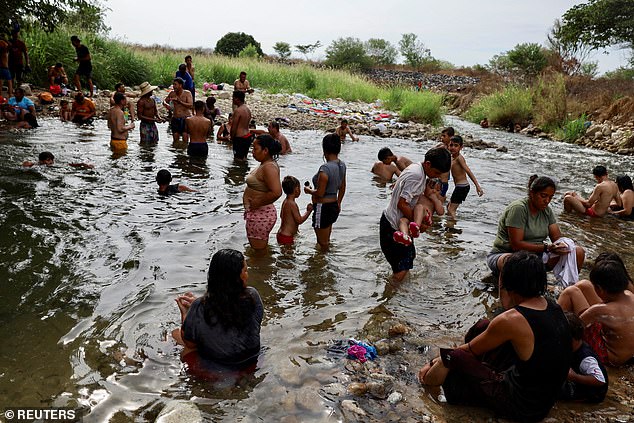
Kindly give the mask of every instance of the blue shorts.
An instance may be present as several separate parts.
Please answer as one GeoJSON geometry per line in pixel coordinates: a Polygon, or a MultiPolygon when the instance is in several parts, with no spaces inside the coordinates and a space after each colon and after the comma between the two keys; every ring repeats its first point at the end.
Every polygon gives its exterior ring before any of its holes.
{"type": "Polygon", "coordinates": [[[447,193],[449,187],[449,183],[447,182],[442,182],[441,185],[440,195],[443,197],[445,197],[447,193]]]}
{"type": "Polygon", "coordinates": [[[187,133],[186,126],[186,118],[178,118],[174,117],[173,119],[172,117],[170,124],[172,132],[173,133],[178,133],[180,134],[187,133]]]}
{"type": "Polygon", "coordinates": [[[0,79],[5,80],[12,80],[11,72],[10,72],[9,68],[0,68],[0,79]]]}

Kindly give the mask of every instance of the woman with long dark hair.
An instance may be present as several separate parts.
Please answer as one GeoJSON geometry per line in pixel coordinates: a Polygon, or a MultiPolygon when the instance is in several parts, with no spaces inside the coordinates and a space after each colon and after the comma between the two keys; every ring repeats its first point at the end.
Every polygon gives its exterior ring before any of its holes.
{"type": "Polygon", "coordinates": [[[260,330],[263,313],[263,305],[257,290],[246,285],[248,277],[247,265],[242,253],[232,249],[223,249],[213,255],[207,276],[208,284],[206,293],[198,299],[190,292],[175,299],[181,312],[182,327],[171,332],[176,342],[186,347],[184,354],[197,349],[199,356],[224,365],[245,365],[256,361],[260,348],[260,330]]]}

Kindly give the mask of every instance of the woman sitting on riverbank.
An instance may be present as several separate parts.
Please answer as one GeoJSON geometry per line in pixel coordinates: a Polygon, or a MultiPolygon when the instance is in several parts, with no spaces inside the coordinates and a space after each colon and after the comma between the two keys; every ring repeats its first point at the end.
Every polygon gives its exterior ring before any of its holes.
{"type": "Polygon", "coordinates": [[[241,367],[255,364],[260,350],[260,330],[263,313],[263,305],[257,290],[247,286],[248,272],[246,262],[242,253],[231,249],[223,249],[213,254],[207,276],[207,292],[198,299],[190,292],[178,297],[176,301],[181,313],[182,326],[171,333],[177,343],[184,346],[183,358],[197,350],[199,358],[210,360],[218,364],[241,367]]]}
{"type": "Polygon", "coordinates": [[[455,349],[441,349],[441,354],[420,370],[419,379],[424,386],[442,386],[448,403],[492,408],[502,417],[515,420],[536,422],[545,418],[554,404],[568,373],[572,356],[572,341],[567,321],[561,308],[544,297],[547,279],[544,265],[539,257],[523,250],[508,256],[501,273],[501,302],[506,311],[489,321],[480,321],[468,331],[464,344],[455,349]]]}
{"type": "Polygon", "coordinates": [[[312,222],[318,243],[323,250],[328,249],[333,224],[338,218],[341,209],[341,205],[346,189],[346,164],[338,158],[341,148],[341,141],[338,134],[329,134],[322,139],[322,147],[326,163],[320,166],[318,173],[312,179],[314,190],[305,185],[304,191],[312,196],[313,210],[312,222]]]}
{"type": "Polygon", "coordinates": [[[261,250],[267,248],[269,235],[277,219],[277,212],[273,203],[281,196],[282,192],[279,167],[276,161],[281,150],[281,144],[269,135],[259,135],[253,143],[252,155],[260,164],[257,168],[250,172],[246,179],[246,186],[243,198],[243,204],[245,209],[246,231],[250,245],[255,249],[261,250]]]}
{"type": "MultiPolygon", "coordinates": [[[[528,187],[528,197],[512,202],[504,211],[499,221],[496,238],[494,242],[492,251],[487,255],[487,264],[496,276],[501,269],[505,260],[514,252],[524,250],[535,254],[550,253],[546,265],[547,269],[553,269],[560,260],[566,260],[566,255],[570,253],[570,247],[562,242],[557,242],[562,236],[559,226],[556,222],[556,218],[549,205],[556,191],[556,184],[551,178],[532,175],[529,180],[528,187]],[[545,244],[546,237],[550,239],[551,244],[545,244]]],[[[577,272],[581,269],[585,256],[583,247],[575,246],[577,272]]]]}
{"type": "Polygon", "coordinates": [[[631,220],[634,220],[634,214],[633,210],[634,206],[634,187],[631,178],[626,175],[616,177],[616,183],[621,197],[622,207],[619,207],[614,204],[610,206],[610,213],[618,217],[631,220]]]}

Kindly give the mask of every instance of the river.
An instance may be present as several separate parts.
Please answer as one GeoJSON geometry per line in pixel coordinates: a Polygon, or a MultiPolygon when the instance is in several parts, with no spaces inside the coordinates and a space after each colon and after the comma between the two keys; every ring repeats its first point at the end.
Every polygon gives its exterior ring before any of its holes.
{"type": "MultiPolygon", "coordinates": [[[[411,276],[397,288],[385,284],[391,272],[379,249],[378,220],[389,199],[390,186],[375,180],[369,171],[380,148],[387,145],[397,154],[418,160],[437,142],[361,137],[360,143],[345,142],[340,156],[348,165],[348,188],[340,217],[333,229],[331,252],[319,253],[310,224],[304,223],[293,247],[279,247],[272,236],[269,254],[257,254],[248,247],[242,216],[242,195],[245,175],[257,164],[250,156],[247,164],[234,163],[229,147],[213,143],[206,161],[190,161],[183,146],[173,145],[162,124],[159,144],[150,148],[138,145],[138,130],[134,130],[127,155],[114,159],[108,147],[109,133],[103,120],[91,128],[83,128],[46,119],[36,131],[0,133],[0,261],[0,407],[83,407],[88,421],[152,421],[166,402],[172,399],[192,400],[208,420],[276,421],[292,415],[296,421],[337,421],[343,417],[336,400],[320,394],[322,387],[341,378],[343,363],[327,358],[325,346],[330,340],[357,336],[373,315],[369,312],[381,305],[430,339],[459,339],[468,326],[484,315],[495,298],[482,282],[490,274],[484,261],[495,236],[498,217],[508,203],[524,196],[530,174],[555,176],[560,182],[552,207],[559,218],[562,232],[584,246],[590,259],[606,249],[620,253],[630,270],[634,270],[632,223],[611,218],[594,219],[562,213],[562,193],[573,189],[587,196],[595,183],[590,169],[604,163],[613,177],[632,171],[634,158],[482,128],[448,116],[446,122],[462,132],[508,147],[508,153],[464,148],[463,153],[486,194],[479,199],[473,190],[459,210],[456,224],[439,217],[431,230],[417,241],[418,256],[411,276]],[[263,352],[256,374],[238,387],[217,387],[188,375],[168,334],[179,325],[179,313],[173,298],[187,290],[202,295],[206,286],[206,272],[211,255],[221,247],[246,251],[250,284],[259,290],[266,308],[262,331],[263,352]],[[165,198],[156,194],[155,174],[162,167],[171,170],[175,180],[197,190],[165,198]],[[21,169],[22,160],[36,160],[40,151],[53,151],[57,163],[50,168],[21,169]],[[67,162],[94,162],[93,170],[72,169],[67,162]]],[[[279,159],[282,177],[289,174],[308,181],[322,162],[320,131],[288,132],[294,153],[279,159]]],[[[410,399],[438,413],[439,405],[423,396],[410,399]]],[[[302,210],[310,198],[303,194],[297,201],[302,210]]],[[[411,356],[413,375],[418,360],[411,356]]]]}

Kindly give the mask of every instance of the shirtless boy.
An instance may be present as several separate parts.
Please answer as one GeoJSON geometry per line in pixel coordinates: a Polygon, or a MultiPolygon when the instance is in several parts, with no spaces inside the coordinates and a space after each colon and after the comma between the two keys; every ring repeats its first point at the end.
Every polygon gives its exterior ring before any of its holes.
{"type": "Polygon", "coordinates": [[[307,204],[305,214],[301,214],[295,200],[301,194],[300,183],[294,176],[286,176],[282,182],[282,191],[286,194],[286,198],[283,202],[280,213],[281,224],[277,234],[277,240],[279,244],[286,245],[293,244],[295,235],[297,234],[299,225],[306,221],[313,209],[312,203],[307,204]]]}
{"type": "Polygon", "coordinates": [[[191,92],[183,89],[184,85],[184,80],[178,77],[173,79],[173,90],[165,99],[163,103],[166,108],[172,111],[173,115],[170,124],[174,143],[178,142],[181,136],[184,142],[187,142],[189,138],[186,128],[185,120],[192,115],[193,101],[191,92]]]}
{"type": "Polygon", "coordinates": [[[233,91],[233,105],[236,107],[233,113],[233,119],[230,130],[230,136],[233,146],[234,158],[242,160],[246,159],[253,140],[253,136],[249,128],[252,117],[251,112],[244,102],[245,97],[245,93],[241,91],[233,91]]]}
{"type": "Polygon", "coordinates": [[[280,127],[278,121],[271,121],[268,126],[268,130],[269,134],[281,144],[282,148],[280,154],[283,155],[291,153],[292,151],[290,144],[288,140],[280,131],[280,127]]]}
{"type": "Polygon", "coordinates": [[[621,200],[616,183],[608,178],[608,174],[607,169],[603,166],[596,166],[592,171],[597,184],[589,198],[585,199],[581,197],[575,192],[567,192],[564,197],[564,209],[567,211],[574,211],[581,214],[585,214],[591,217],[602,217],[607,214],[610,205],[613,200],[617,206],[621,206],[621,200]]]}
{"type": "Polygon", "coordinates": [[[397,166],[397,158],[392,152],[389,148],[385,147],[380,149],[378,153],[378,157],[379,161],[375,162],[373,166],[371,171],[376,175],[385,180],[391,181],[394,175],[399,176],[401,172],[397,166]]]}
{"type": "Polygon", "coordinates": [[[345,141],[346,136],[347,134],[351,136],[352,141],[357,141],[360,139],[354,135],[348,125],[348,121],[346,119],[342,119],[340,123],[340,126],[335,129],[335,133],[340,137],[341,142],[345,141]]]}
{"type": "MultiPolygon", "coordinates": [[[[136,96],[126,92],[126,88],[123,83],[119,82],[119,83],[115,84],[115,90],[110,99],[110,107],[114,106],[114,95],[117,91],[123,94],[128,98],[136,96]]],[[[129,120],[135,121],[134,104],[129,102],[128,102],[124,111],[124,115],[127,111],[129,120]]]]}
{"type": "Polygon", "coordinates": [[[170,172],[166,169],[162,169],[157,172],[156,181],[159,187],[157,192],[162,195],[167,195],[174,194],[180,192],[196,192],[187,186],[180,184],[169,184],[172,180],[172,176],[170,172]]]}
{"type": "Polygon", "coordinates": [[[9,53],[10,45],[5,39],[5,35],[0,32],[0,95],[2,95],[2,91],[5,79],[7,81],[8,93],[7,97],[13,96],[13,81],[9,67],[9,53]]]}
{"type": "Polygon", "coordinates": [[[205,102],[199,100],[195,102],[195,115],[186,120],[186,129],[190,136],[189,144],[187,150],[188,156],[193,156],[206,157],[208,154],[208,149],[207,138],[212,130],[212,122],[208,119],[204,117],[205,106],[205,102]]]}
{"type": "Polygon", "coordinates": [[[596,264],[590,273],[590,280],[598,296],[604,302],[590,306],[586,311],[581,313],[580,317],[586,326],[586,335],[585,340],[591,345],[604,364],[619,366],[631,362],[634,357],[634,295],[626,289],[629,282],[627,274],[623,265],[617,261],[605,260],[596,264]]]}
{"type": "Polygon", "coordinates": [[[125,123],[125,119],[123,109],[127,105],[127,100],[125,95],[119,92],[116,92],[114,97],[115,105],[110,110],[108,116],[108,126],[111,131],[111,140],[110,145],[113,152],[122,152],[127,150],[127,146],[128,132],[135,127],[134,121],[127,125],[125,123]]]}
{"type": "Polygon", "coordinates": [[[483,192],[475,176],[468,166],[461,152],[463,145],[463,139],[459,136],[452,136],[450,139],[449,150],[452,156],[451,173],[454,181],[455,187],[450,200],[450,203],[447,207],[447,212],[452,219],[455,219],[456,212],[458,207],[466,198],[470,189],[467,176],[472,180],[476,188],[478,196],[482,196],[483,192]]]}

